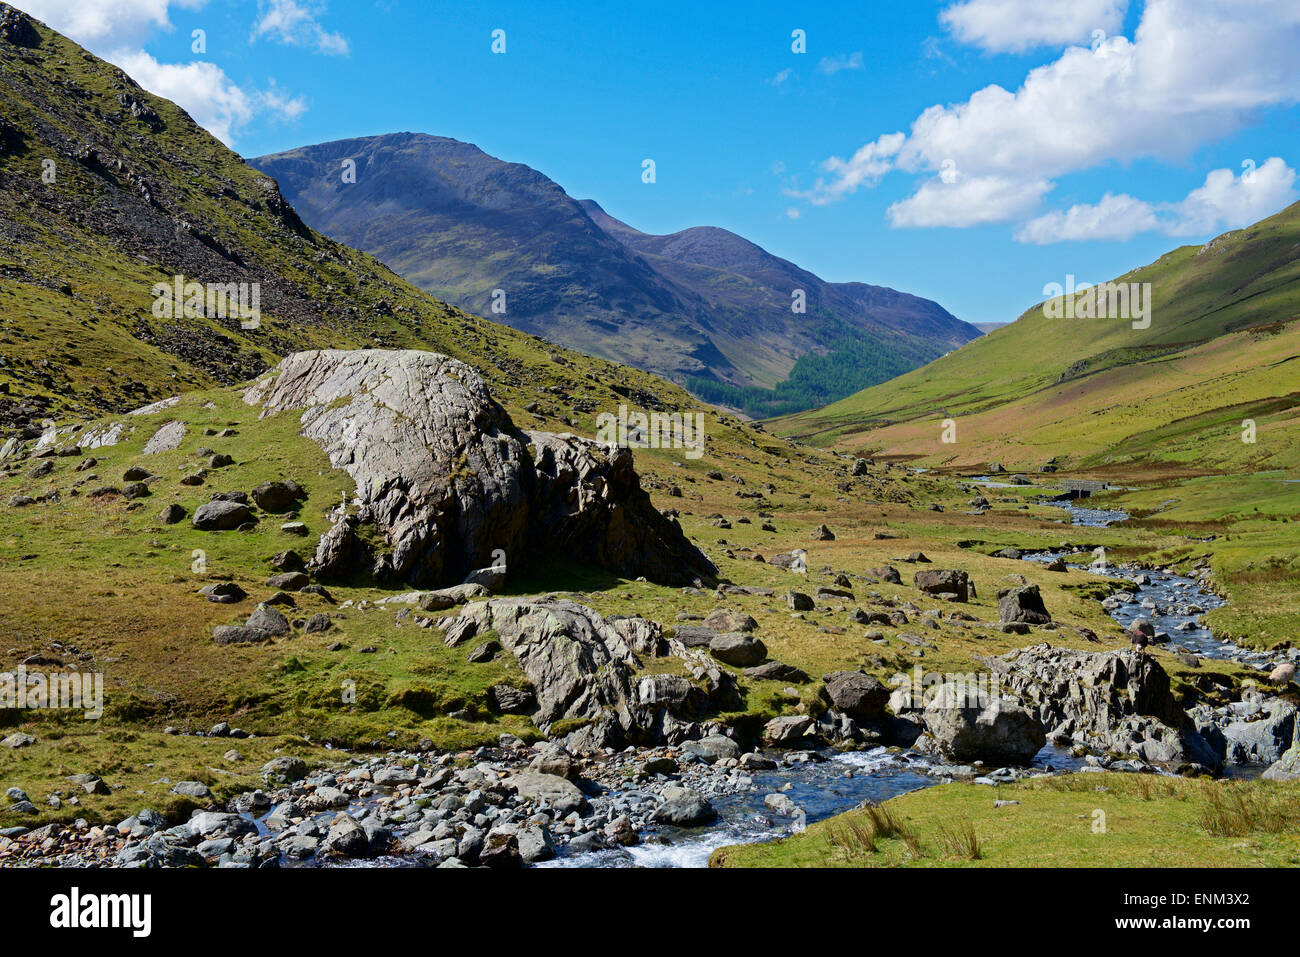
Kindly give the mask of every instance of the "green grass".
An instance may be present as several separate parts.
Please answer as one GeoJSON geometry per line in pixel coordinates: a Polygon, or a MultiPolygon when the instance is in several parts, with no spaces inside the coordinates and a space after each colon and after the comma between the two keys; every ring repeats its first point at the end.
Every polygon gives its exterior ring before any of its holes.
{"type": "Polygon", "coordinates": [[[1118,280],[1153,284],[1151,327],[1137,331],[1124,319],[1050,319],[1036,306],[1010,324],[918,370],[825,407],[774,421],[775,431],[817,443],[914,459],[924,464],[970,467],[997,460],[1011,468],[1031,468],[1058,454],[1070,468],[1104,470],[1173,464],[1185,469],[1216,472],[1298,467],[1300,421],[1294,361],[1300,352],[1300,261],[1292,253],[1300,239],[1300,203],[1250,228],[1232,232],[1204,247],[1182,247],[1118,280]],[[957,443],[941,443],[942,419],[957,419],[957,443]],[[1257,441],[1252,445],[1240,441],[1244,419],[1256,421],[1257,441]]]}
{"type": "MultiPolygon", "coordinates": [[[[0,788],[22,786],[42,810],[33,823],[79,816],[114,822],[146,805],[185,814],[163,780],[204,779],[220,799],[257,784],[256,771],[278,748],[316,763],[340,758],[323,746],[471,748],[508,733],[536,736],[526,719],[493,715],[485,702],[490,684],[523,680],[511,656],[475,666],[395,607],[372,604],[387,593],[369,586],[330,587],[343,608],[300,595],[298,617],[325,610],[336,617],[332,631],[254,647],[216,647],[212,627],[241,620],[269,593],[270,556],[290,547],[307,556],[350,483],[285,414],[259,421],[234,388],[217,387],[298,348],[384,346],[435,349],[473,364],[520,427],[593,434],[596,415],[620,406],[690,411],[699,404],[682,390],[648,374],[577,354],[451,309],[408,286],[373,260],[313,234],[294,234],[265,208],[260,177],[165,102],[135,90],[167,123],[156,150],[142,150],[128,121],[102,124],[103,145],[153,182],[161,200],[259,262],[269,280],[292,289],[255,332],[209,319],[194,322],[219,339],[232,364],[194,362],[168,351],[148,315],[152,283],[171,275],[169,264],[140,260],[73,220],[31,213],[31,207],[95,209],[111,195],[97,178],[64,156],[57,185],[32,182],[40,157],[88,113],[69,83],[110,116],[123,83],[113,68],[49,34],[33,60],[0,55],[0,107],[26,137],[26,148],[0,156],[0,220],[14,240],[0,245],[0,386],[15,400],[44,401],[63,427],[105,417],[134,427],[117,446],[92,451],[94,470],[75,473],[76,457],[56,458],[51,475],[29,479],[30,461],[0,463],[0,499],[57,492],[51,501],[22,508],[0,506],[1,665],[7,668],[38,652],[105,675],[106,712],[98,723],[59,713],[0,713],[0,731],[24,730],[39,739],[34,747],[0,753],[0,788]],[[311,534],[290,538],[270,515],[249,533],[203,533],[157,519],[163,505],[176,501],[191,512],[215,491],[244,490],[281,477],[297,480],[309,493],[297,516],[311,534]],[[159,479],[139,509],[117,497],[90,499],[88,489],[119,484],[131,465],[146,465],[159,479]],[[54,810],[46,796],[71,793],[66,777],[83,771],[102,774],[114,792],[54,810]],[[190,424],[181,449],[145,460],[140,451],[156,427],[174,418],[190,424]],[[203,445],[236,460],[197,489],[179,485],[203,445]],[[210,604],[194,594],[203,584],[228,577],[252,596],[236,607],[210,604]],[[163,733],[204,730],[224,720],[258,736],[237,742],[163,733]],[[149,417],[123,417],[122,411],[171,394],[184,394],[178,406],[149,417]],[[223,764],[231,746],[245,757],[223,764]]],[[[1082,529],[1060,524],[1060,510],[1025,503],[1032,489],[990,493],[995,508],[985,516],[965,515],[968,496],[943,474],[915,475],[874,467],[866,477],[850,478],[847,460],[708,411],[706,457],[693,461],[669,450],[636,452],[637,471],[659,507],[679,509],[683,527],[734,583],[773,588],[773,598],[696,595],[559,563],[539,563],[510,582],[510,594],[570,592],[605,615],[640,614],[672,627],[681,611],[702,616],[723,605],[754,615],[771,657],[804,669],[815,681],[790,695],[783,683],[740,680],[744,709],[719,719],[748,729],[771,716],[818,709],[819,675],[858,667],[887,679],[898,670],[977,671],[979,658],[1045,640],[1068,647],[1115,648],[1127,642],[1094,600],[1114,585],[1082,572],[1050,573],[1034,565],[989,557],[1000,546],[1106,545],[1115,560],[1152,557],[1186,566],[1205,553],[1233,606],[1214,613],[1215,627],[1264,646],[1296,635],[1294,506],[1271,476],[1185,481],[1190,452],[1119,503],[1145,517],[1122,528],[1082,529]],[[995,591],[1016,574],[1038,583],[1061,629],[1019,637],[946,620],[951,607],[919,598],[901,557],[918,550],[974,577],[980,598],[962,610],[995,621],[995,591]],[[872,596],[939,612],[933,628],[921,614],[876,645],[837,608],[792,617],[784,593],[832,583],[822,566],[859,574],[889,562],[903,571],[904,585],[854,585],[863,608],[872,596]],[[806,547],[811,572],[805,579],[753,559],[806,547]],[[923,634],[935,647],[922,650],[898,638],[901,631],[923,634]],[[810,533],[825,522],[837,540],[813,543],[810,533]],[[726,531],[711,524],[716,512],[733,523],[726,531]]],[[[1020,859],[988,825],[988,790],[940,790],[902,799],[926,803],[952,792],[964,803],[932,822],[899,813],[878,830],[880,860],[988,864],[1020,859]]],[[[1027,361],[1013,332],[992,335],[995,375],[954,374],[955,398],[984,406],[1018,394],[1027,361]]],[[[1039,434],[1037,456],[1061,455],[1095,429],[1107,441],[1168,426],[1177,418],[1157,403],[1129,433],[1081,417],[1039,434]]],[[[1157,651],[1186,701],[1230,696],[1251,671],[1215,662],[1193,673],[1157,651]]],[[[1260,400],[1276,391],[1294,327],[1247,334],[1260,400]]],[[[1295,455],[1284,407],[1260,410],[1260,459],[1295,455]]],[[[1127,862],[1149,845],[1101,844],[1097,859],[1127,862]]],[[[1040,807],[1044,834],[1069,824],[1057,805],[1040,807]]],[[[1184,358],[1190,371],[1223,366],[1204,351],[1184,358]]],[[[1252,818],[1251,809],[1227,805],[1215,814],[1227,821],[1252,818]]],[[[836,839],[848,861],[862,842],[848,832],[836,839]]],[[[1203,442],[1199,457],[1221,468],[1229,460],[1203,442]]],[[[1045,344],[1038,355],[1049,375],[1058,358],[1045,344]]],[[[667,659],[644,662],[647,671],[684,667],[667,659]]],[[[1186,449],[1198,442],[1199,426],[1179,432],[1186,449]]],[[[1187,827],[1207,811],[1189,800],[1187,827]]],[[[1167,269],[1183,268],[1194,254],[1180,251],[1167,269]]],[[[1125,342],[1097,344],[1114,358],[1125,342]]],[[[1240,304],[1227,324],[1252,318],[1240,304]]],[[[1203,845],[1192,829],[1187,860],[1203,845]]],[[[1151,340],[1167,354],[1175,340],[1151,340]]],[[[1173,791],[1159,805],[1180,808],[1173,791]]]]}
{"type": "Polygon", "coordinates": [[[169,789],[179,781],[200,781],[208,786],[217,801],[223,802],[244,792],[266,786],[259,773],[262,766],[273,758],[287,755],[302,758],[311,766],[339,763],[340,755],[299,737],[280,735],[239,739],[171,735],[140,728],[96,728],[85,722],[43,722],[35,732],[40,737],[37,744],[0,757],[0,770],[7,787],[16,785],[25,791],[42,812],[37,818],[8,811],[8,803],[0,798],[0,827],[71,822],[81,817],[93,823],[115,824],[146,807],[156,810],[173,823],[181,823],[198,805],[209,803],[171,794],[169,789]],[[67,778],[82,773],[98,774],[111,789],[108,795],[90,795],[67,778]],[[59,797],[61,806],[55,810],[46,800],[51,794],[59,797]],[[224,757],[233,749],[239,753],[237,761],[224,757]],[[74,795],[79,803],[71,804],[68,799],[74,795]]]}
{"type": "MultiPolygon", "coordinates": [[[[27,463],[0,475],[0,499],[58,491],[57,502],[0,510],[0,589],[7,595],[5,665],[39,652],[106,675],[106,716],[89,728],[79,717],[9,712],[0,722],[38,737],[36,748],[0,755],[0,784],[24,787],[39,803],[70,766],[50,744],[67,737],[102,755],[117,734],[153,741],[167,727],[196,732],[224,720],[255,734],[358,748],[414,747],[423,739],[445,749],[492,742],[504,731],[532,738],[538,733],[526,719],[491,714],[486,688],[495,682],[518,683],[523,677],[509,653],[486,665],[466,662],[467,647],[450,649],[394,606],[373,605],[386,591],[363,585],[329,588],[344,608],[299,595],[297,617],[323,610],[335,616],[335,628],[321,635],[296,634],[266,646],[218,648],[211,640],[212,627],[241,620],[273,590],[265,585],[271,555],[290,547],[307,556],[326,525],[325,514],[352,485],[345,473],[331,469],[319,447],[298,435],[296,415],[258,418],[234,388],[187,394],[176,406],[150,416],[109,418],[135,426],[118,445],[89,452],[99,461],[91,472],[75,472],[78,457],[57,457],[53,473],[33,481],[27,463]],[[243,490],[279,478],[293,478],[309,495],[295,516],[265,516],[251,533],[207,533],[158,521],[160,508],[175,501],[190,511],[216,491],[243,490]],[[140,509],[118,498],[91,500],[83,490],[115,483],[135,464],[159,476],[140,509]],[[145,458],[141,448],[159,425],[174,419],[189,422],[189,433],[179,450],[145,458]],[[212,472],[201,489],[180,485],[202,446],[233,455],[235,464],[212,472]],[[194,594],[201,585],[226,577],[239,583],[252,597],[235,607],[210,604],[194,594]],[[307,524],[311,536],[297,539],[279,531],[282,520],[293,517],[307,524]],[[207,567],[194,571],[194,549],[202,549],[207,567]],[[229,428],[238,434],[225,438],[202,434],[229,428]]],[[[978,671],[978,658],[1044,640],[1077,647],[1082,626],[1103,636],[1095,647],[1119,647],[1126,641],[1095,600],[1111,583],[1079,571],[1058,576],[1034,565],[989,557],[1002,544],[1119,542],[1129,533],[1057,525],[1058,510],[1036,506],[1025,512],[1001,503],[986,517],[962,514],[965,495],[949,478],[883,472],[850,480],[846,462],[821,451],[790,447],[758,430],[710,414],[710,453],[700,461],[679,458],[670,450],[637,451],[637,470],[661,507],[679,508],[684,529],[735,583],[773,588],[773,598],[697,595],[561,563],[538,564],[510,581],[509,594],[570,593],[607,616],[638,614],[674,627],[680,611],[704,616],[721,606],[752,613],[771,655],[813,675],[859,666],[885,679],[916,666],[942,671],[978,671]],[[872,593],[899,603],[919,601],[900,556],[924,550],[937,566],[967,569],[979,586],[979,599],[962,610],[994,622],[996,590],[1008,576],[1021,574],[1040,584],[1061,630],[1020,637],[939,619],[935,628],[911,611],[912,625],[880,628],[887,641],[876,645],[840,611],[828,609],[792,617],[784,592],[832,583],[821,567],[860,573],[891,561],[905,573],[905,585],[855,585],[859,606],[868,607],[872,593]],[[753,559],[797,547],[809,549],[811,571],[806,579],[753,559]],[[936,647],[922,652],[898,637],[902,630],[924,634],[936,647]],[[821,523],[831,524],[837,540],[814,544],[810,534],[821,523]],[[771,482],[776,488],[757,499],[737,496],[771,482]],[[715,512],[733,522],[727,531],[711,526],[715,512]],[[778,530],[762,531],[765,513],[778,530]]],[[[736,672],[744,693],[744,709],[719,719],[751,730],[769,717],[819,707],[816,682],[788,695],[784,682],[750,682],[736,672]]],[[[148,793],[153,771],[132,763],[116,784],[148,793]]],[[[681,661],[644,661],[646,671],[683,670],[681,661]]],[[[921,599],[919,605],[945,614],[953,608],[921,599]]],[[[1178,538],[1154,533],[1148,542],[1174,544],[1178,538]]]]}
{"type": "Polygon", "coordinates": [[[800,835],[768,843],[726,847],[714,852],[709,866],[785,868],[810,867],[1293,867],[1300,864],[1300,784],[1220,782],[1113,773],[1085,773],[1038,779],[995,788],[965,783],[946,784],[901,795],[876,808],[858,809],[813,825],[800,835]],[[1016,805],[994,807],[994,801],[1018,801],[1016,805]]]}

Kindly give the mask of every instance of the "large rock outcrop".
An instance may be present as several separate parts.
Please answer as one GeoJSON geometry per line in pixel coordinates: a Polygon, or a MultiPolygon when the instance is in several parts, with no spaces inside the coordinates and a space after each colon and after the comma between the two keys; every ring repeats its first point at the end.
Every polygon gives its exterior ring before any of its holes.
{"type": "Polygon", "coordinates": [[[560,722],[584,723],[582,728],[568,736],[567,747],[575,752],[630,743],[676,743],[699,734],[695,719],[708,710],[735,709],[735,686],[725,672],[694,668],[695,680],[663,674],[638,678],[639,656],[656,657],[667,655],[670,645],[656,623],[639,617],[605,618],[591,608],[566,598],[496,598],[467,605],[459,614],[440,621],[447,645],[462,645],[491,630],[502,647],[514,655],[535,693],[536,707],[530,714],[537,727],[550,735],[560,722]]]}
{"type": "Polygon", "coordinates": [[[1196,731],[1173,695],[1169,677],[1157,660],[1139,651],[1083,652],[1039,644],[987,661],[1003,692],[1011,692],[1034,711],[1053,737],[1062,736],[1099,753],[1131,754],[1147,761],[1169,764],[1196,763],[1215,768],[1219,762],[1213,751],[1196,731]]]}
{"type": "Polygon", "coordinates": [[[334,467],[347,471],[356,483],[356,508],[322,537],[312,567],[318,579],[347,578],[364,571],[379,580],[429,587],[459,583],[473,570],[499,564],[502,552],[509,570],[555,556],[593,563],[623,576],[644,576],[671,585],[714,576],[716,569],[685,537],[676,522],[657,511],[639,485],[630,451],[570,436],[519,431],[474,370],[462,362],[428,351],[326,350],[292,354],[244,393],[244,401],[262,407],[262,415],[300,411],[302,434],[321,444],[334,467]],[[366,525],[374,525],[379,536],[365,535],[366,525]]]}
{"type": "Polygon", "coordinates": [[[624,729],[632,726],[633,679],[638,666],[635,651],[615,619],[612,623],[587,607],[566,599],[552,600],[512,599],[503,598],[470,604],[454,619],[448,619],[444,630],[448,644],[460,644],[488,631],[495,631],[503,648],[514,654],[536,693],[538,707],[532,719],[544,731],[562,719],[591,719],[611,711],[624,729]]]}

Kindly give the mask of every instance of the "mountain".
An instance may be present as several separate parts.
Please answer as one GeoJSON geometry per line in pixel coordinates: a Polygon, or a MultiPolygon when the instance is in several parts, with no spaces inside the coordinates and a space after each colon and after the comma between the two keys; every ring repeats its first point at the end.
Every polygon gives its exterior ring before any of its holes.
{"type": "MultiPolygon", "coordinates": [[[[1297,467],[1300,456],[1300,203],[1252,226],[1225,234],[1201,246],[1184,246],[1114,281],[1149,294],[1150,318],[1076,318],[1090,293],[1065,294],[1031,309],[1015,321],[914,372],[821,409],[780,420],[774,430],[823,443],[915,459],[923,464],[973,466],[992,461],[1027,468],[1058,456],[1064,466],[1092,468],[1163,464],[1208,471],[1297,467]],[[941,443],[942,419],[956,419],[956,443],[941,443]]],[[[1094,300],[1122,307],[1117,290],[1094,300]]]]}
{"type": "MultiPolygon", "coordinates": [[[[478,367],[499,400],[516,409],[533,406],[525,420],[566,426],[590,409],[616,407],[629,396],[682,408],[695,403],[689,396],[652,376],[547,345],[522,332],[466,314],[415,288],[371,257],[323,236],[306,226],[272,180],[249,165],[195,123],[181,108],[140,88],[128,75],[18,11],[0,3],[0,286],[0,449],[8,436],[39,436],[46,420],[125,411],[182,392],[245,381],[290,353],[307,349],[376,347],[433,349],[478,367]],[[241,286],[259,299],[257,322],[243,319],[222,296],[209,303],[205,292],[241,286]],[[177,278],[204,287],[194,309],[172,302],[177,278]]],[[[592,226],[593,241],[616,246],[592,226]]]]}
{"type": "MultiPolygon", "coordinates": [[[[930,755],[955,731],[971,741],[944,759],[1002,764],[1008,739],[1030,740],[1037,707],[995,709],[993,733],[968,735],[943,708],[892,721],[884,702],[898,672],[911,672],[923,652],[930,673],[982,674],[994,658],[1015,668],[1003,688],[1064,671],[1042,657],[1081,654],[1098,666],[1069,672],[1043,704],[1056,710],[1069,698],[1071,717],[1052,726],[1088,729],[1071,747],[1143,761],[1178,753],[1188,707],[1206,705],[1225,733],[1264,684],[1261,662],[1289,649],[1300,626],[1292,492],[1275,478],[1227,479],[1222,499],[1189,484],[1178,525],[1164,513],[1106,529],[1061,525],[1059,509],[1036,500],[1056,480],[997,496],[979,515],[962,512],[971,494],[959,482],[778,440],[713,409],[692,414],[695,441],[681,448],[610,448],[584,438],[623,403],[640,410],[690,411],[695,402],[678,386],[450,308],[404,282],[368,256],[325,238],[300,221],[272,183],[200,129],[174,105],[138,89],[125,75],[0,2],[0,866],[518,865],[554,852],[583,864],[600,832],[621,843],[681,839],[655,822],[699,819],[699,796],[678,798],[644,769],[671,747],[693,780],[726,781],[729,769],[696,779],[697,757],[898,744],[887,768],[862,770],[854,792],[792,757],[778,773],[826,794],[828,811],[854,804],[917,760],[901,751],[918,741],[930,755]],[[1116,679],[1114,650],[1135,654],[1099,599],[1132,585],[1003,555],[1099,545],[1144,565],[1189,574],[1228,600],[1205,616],[1218,634],[1260,651],[1247,663],[1153,645],[1116,679]],[[259,308],[234,316],[181,283],[252,289],[259,308]],[[719,588],[675,587],[669,581],[719,575],[719,588]],[[1044,626],[1006,628],[1009,612],[1044,626]],[[430,815],[460,809],[434,834],[430,815]],[[466,578],[449,591],[408,589],[466,578]],[[307,834],[297,819],[332,820],[307,834]],[[585,811],[582,829],[555,822],[585,811]]],[[[1008,815],[979,817],[982,864],[1039,865],[1061,829],[1097,802],[1099,787],[1124,814],[1174,820],[1135,842],[1074,841],[1075,854],[1108,865],[1154,859],[1174,846],[1183,861],[1224,861],[1243,838],[1294,864],[1294,841],[1278,848],[1277,821],[1293,824],[1298,784],[1247,782],[1239,793],[1251,813],[1229,838],[1197,835],[1189,814],[1220,821],[1222,785],[1200,780],[1204,766],[1168,761],[1198,776],[1178,795],[1112,771],[1001,786],[1018,790],[1015,842],[993,840],[1008,815]]],[[[984,785],[961,781],[930,789],[915,831],[885,835],[852,821],[821,859],[837,863],[963,864],[950,823],[991,805],[984,785]]],[[[1153,510],[1171,496],[1163,485],[1136,492],[1153,510]]],[[[1239,733],[1280,751],[1282,736],[1239,733]]]]}
{"type": "Polygon", "coordinates": [[[443,137],[401,133],[320,144],[250,160],[251,165],[273,177],[310,226],[378,257],[413,283],[462,308],[562,344],[658,373],[688,386],[701,397],[758,415],[809,408],[908,370],[976,337],[979,332],[928,300],[864,283],[831,284],[723,228],[699,227],[661,237],[642,233],[606,214],[595,202],[573,200],[560,186],[530,167],[497,159],[470,144],[443,137]],[[806,314],[792,311],[794,290],[804,290],[806,314]]]}

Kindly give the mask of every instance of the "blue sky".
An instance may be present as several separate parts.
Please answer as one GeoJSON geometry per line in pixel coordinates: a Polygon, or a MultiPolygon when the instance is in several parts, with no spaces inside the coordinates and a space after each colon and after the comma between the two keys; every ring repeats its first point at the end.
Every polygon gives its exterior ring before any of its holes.
{"type": "Polygon", "coordinates": [[[504,159],[529,164],[638,229],[664,233],[703,223],[727,227],[831,280],[876,282],[935,299],[967,321],[1008,321],[1039,299],[1047,283],[1111,278],[1185,243],[1197,243],[1270,214],[1297,199],[1294,168],[1300,136],[1300,4],[1289,0],[953,0],[938,2],[705,3],[658,0],[654,4],[264,0],[16,0],[18,5],[127,69],[141,84],[176,101],[248,157],[331,139],[406,130],[456,137],[504,159]],[[642,161],[655,160],[656,183],[642,183],[642,161]],[[505,53],[492,53],[492,30],[505,30],[505,53]],[[794,52],[794,30],[805,31],[807,52],[794,52]],[[203,52],[193,52],[195,29],[205,31],[203,52]]]}

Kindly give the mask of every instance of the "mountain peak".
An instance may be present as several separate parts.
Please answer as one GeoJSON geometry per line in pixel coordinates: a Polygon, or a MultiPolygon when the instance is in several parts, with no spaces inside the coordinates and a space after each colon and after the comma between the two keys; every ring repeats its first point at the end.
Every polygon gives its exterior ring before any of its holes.
{"type": "Polygon", "coordinates": [[[933,302],[878,287],[832,284],[725,228],[703,224],[665,235],[651,235],[613,217],[595,200],[575,200],[540,171],[490,156],[475,146],[445,137],[404,133],[325,143],[249,160],[252,165],[277,179],[311,226],[374,254],[417,285],[454,304],[545,338],[666,376],[690,386],[707,399],[739,405],[753,414],[771,413],[769,391],[787,381],[799,363],[829,356],[837,368],[830,384],[806,385],[779,401],[805,408],[913,368],[979,335],[933,302]],[[339,164],[350,157],[356,164],[356,183],[341,182],[339,164]],[[808,307],[805,313],[791,309],[799,289],[808,307]]]}

